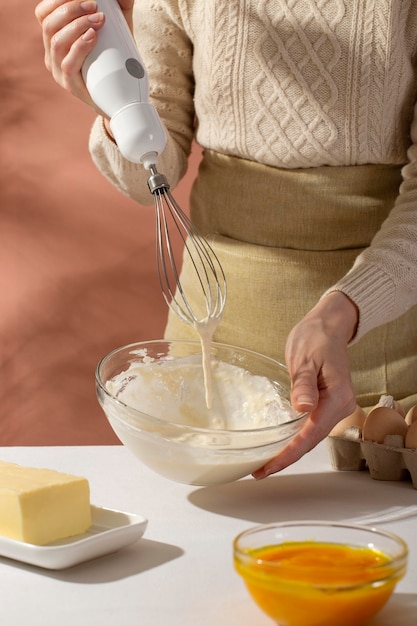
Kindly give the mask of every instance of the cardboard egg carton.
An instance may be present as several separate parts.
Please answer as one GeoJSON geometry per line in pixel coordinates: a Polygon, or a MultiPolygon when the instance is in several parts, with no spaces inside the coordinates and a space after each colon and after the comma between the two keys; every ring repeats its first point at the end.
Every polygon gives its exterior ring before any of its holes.
{"type": "Polygon", "coordinates": [[[352,427],[345,431],[344,436],[328,436],[327,441],[332,465],[335,469],[345,471],[357,471],[368,470],[372,479],[390,481],[400,481],[411,480],[413,487],[417,490],[417,450],[404,448],[404,438],[399,435],[390,435],[385,438],[383,444],[362,440],[360,428],[352,427]]]}

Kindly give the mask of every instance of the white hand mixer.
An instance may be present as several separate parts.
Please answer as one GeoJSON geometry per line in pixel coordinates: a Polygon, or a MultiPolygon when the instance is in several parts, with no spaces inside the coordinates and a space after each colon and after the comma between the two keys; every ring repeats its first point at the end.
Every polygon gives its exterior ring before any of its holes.
{"type": "Polygon", "coordinates": [[[110,127],[120,151],[127,160],[142,164],[150,173],[148,187],[154,198],[156,214],[157,266],[162,293],[169,307],[178,317],[198,329],[205,325],[214,326],[221,317],[226,302],[226,283],[224,273],[218,258],[205,238],[200,234],[172,196],[166,177],[157,171],[157,160],[166,146],[166,135],[160,119],[154,107],[148,100],[148,78],[136,45],[117,0],[98,0],[98,6],[105,16],[105,23],[98,33],[97,44],[84,63],[82,73],[88,90],[94,102],[110,119],[110,127]],[[184,292],[179,275],[179,265],[176,261],[175,245],[178,232],[191,261],[190,267],[194,269],[195,279],[192,283],[193,291],[193,307],[184,292]]]}

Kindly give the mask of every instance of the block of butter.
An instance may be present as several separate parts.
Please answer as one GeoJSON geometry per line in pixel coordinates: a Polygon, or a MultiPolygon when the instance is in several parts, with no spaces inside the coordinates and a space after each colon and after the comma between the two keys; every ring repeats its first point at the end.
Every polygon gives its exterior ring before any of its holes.
{"type": "Polygon", "coordinates": [[[11,463],[0,461],[0,535],[5,537],[39,545],[43,545],[86,532],[91,524],[91,513],[89,484],[86,478],[71,475],[48,469],[29,468],[11,463]]]}

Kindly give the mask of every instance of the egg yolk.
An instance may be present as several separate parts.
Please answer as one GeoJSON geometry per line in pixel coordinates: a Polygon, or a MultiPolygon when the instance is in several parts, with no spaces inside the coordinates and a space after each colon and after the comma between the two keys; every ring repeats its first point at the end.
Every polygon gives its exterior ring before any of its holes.
{"type": "Polygon", "coordinates": [[[235,567],[244,579],[249,591],[259,606],[281,626],[355,626],[359,626],[376,613],[387,601],[399,577],[389,564],[390,558],[383,553],[368,547],[355,547],[319,542],[290,542],[279,545],[248,551],[248,559],[235,557],[235,567]],[[377,576],[375,570],[376,566],[378,570],[377,576]]]}

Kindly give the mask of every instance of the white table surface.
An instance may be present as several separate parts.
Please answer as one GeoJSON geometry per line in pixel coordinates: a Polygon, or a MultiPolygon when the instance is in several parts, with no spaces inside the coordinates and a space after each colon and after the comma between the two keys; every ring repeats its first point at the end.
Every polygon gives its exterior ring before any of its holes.
{"type": "Polygon", "coordinates": [[[385,521],[380,526],[399,534],[408,542],[410,550],[409,570],[388,604],[372,622],[372,626],[417,626],[417,492],[410,483],[382,482],[371,479],[367,472],[339,472],[332,469],[325,443],[280,474],[259,482],[251,478],[222,486],[203,488],[177,484],[157,475],[143,465],[123,446],[71,447],[0,447],[0,459],[34,467],[46,467],[85,476],[90,481],[92,504],[144,515],[150,522],[142,539],[116,553],[60,571],[46,570],[0,557],[0,617],[2,626],[68,626],[268,626],[273,622],[253,604],[232,565],[232,540],[237,533],[255,524],[296,519],[344,520],[367,515],[378,516],[385,511],[400,512],[407,517],[385,521]]]}

